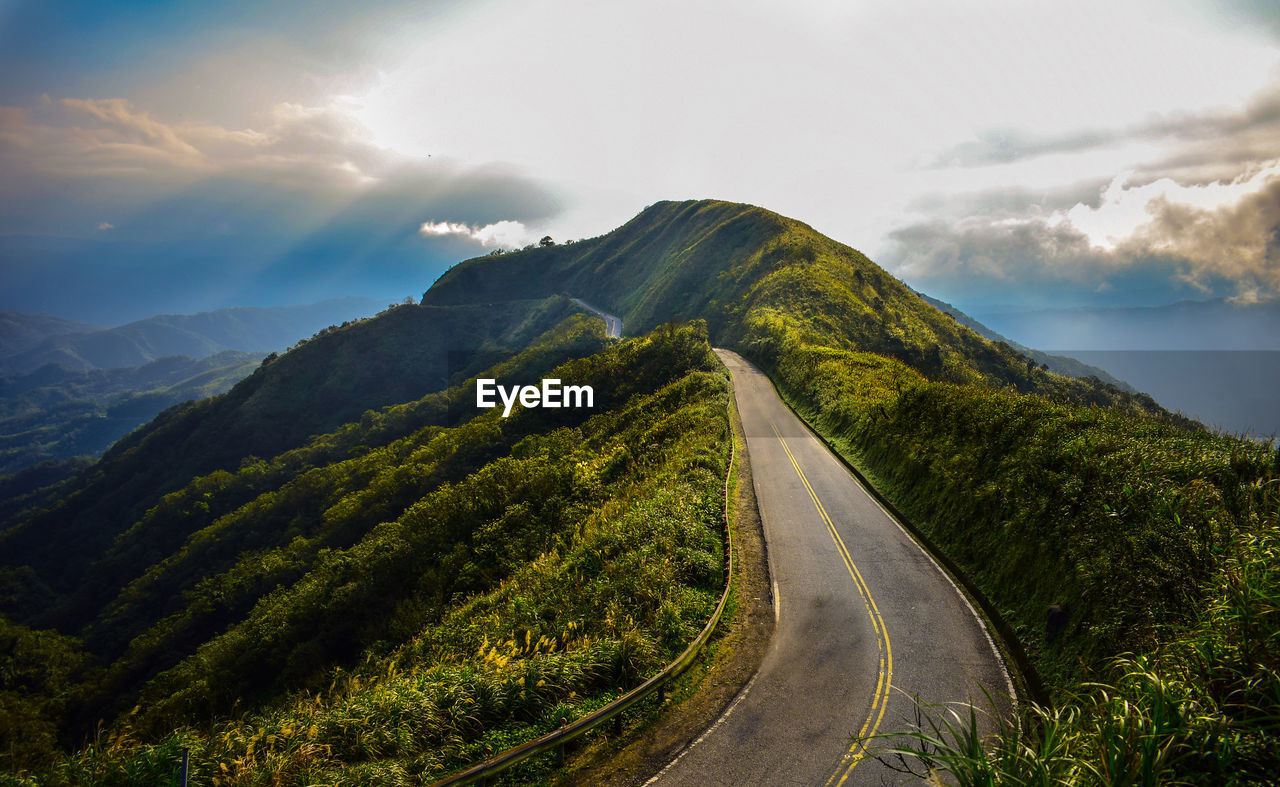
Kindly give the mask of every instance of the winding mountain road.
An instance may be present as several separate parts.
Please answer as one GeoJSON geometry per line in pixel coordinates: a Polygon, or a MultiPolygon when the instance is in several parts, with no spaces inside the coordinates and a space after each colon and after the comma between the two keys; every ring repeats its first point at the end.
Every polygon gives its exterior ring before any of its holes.
{"type": "Polygon", "coordinates": [[[623,324],[621,318],[609,314],[577,298],[570,298],[574,303],[600,316],[605,321],[607,337],[615,338],[620,338],[623,324]]]}
{"type": "Polygon", "coordinates": [[[835,785],[898,783],[908,778],[869,756],[853,740],[856,735],[905,729],[915,718],[914,696],[926,702],[987,704],[982,687],[1007,703],[1014,689],[991,639],[973,609],[944,572],[784,404],[765,375],[734,352],[716,350],[730,370],[746,438],[774,584],[776,632],[761,668],[718,721],[649,783],[664,785],[835,785]]]}

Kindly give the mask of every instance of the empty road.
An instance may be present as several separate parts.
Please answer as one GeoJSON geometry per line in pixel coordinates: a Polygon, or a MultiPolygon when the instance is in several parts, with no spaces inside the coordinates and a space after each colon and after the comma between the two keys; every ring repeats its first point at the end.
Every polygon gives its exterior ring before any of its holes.
{"type": "Polygon", "coordinates": [[[735,353],[716,350],[731,372],[768,548],[778,620],[774,638],[758,672],[717,723],[650,782],[663,785],[840,785],[898,783],[907,778],[865,754],[853,741],[856,735],[905,729],[914,719],[913,696],[929,702],[970,702],[986,706],[981,686],[1006,701],[1014,691],[992,641],[967,601],[938,566],[877,503],[844,466],[784,405],[767,377],[735,353]]]}
{"type": "Polygon", "coordinates": [[[614,338],[620,338],[623,324],[621,318],[609,314],[577,298],[570,298],[574,303],[598,315],[605,321],[607,336],[614,338]]]}

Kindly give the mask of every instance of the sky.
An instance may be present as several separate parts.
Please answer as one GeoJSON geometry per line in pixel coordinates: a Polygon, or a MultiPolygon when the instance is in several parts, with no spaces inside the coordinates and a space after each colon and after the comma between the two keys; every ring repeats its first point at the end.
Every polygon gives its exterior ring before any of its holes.
{"type": "Polygon", "coordinates": [[[398,300],[421,292],[452,263],[499,248],[603,234],[660,199],[716,198],[753,203],[792,217],[860,250],[911,286],[975,313],[1086,306],[1148,306],[1219,297],[1249,303],[1280,298],[1280,10],[1253,2],[954,0],[646,2],[435,1],[415,2],[81,2],[0,0],[0,309],[54,314],[103,324],[224,306],[302,303],[351,294],[398,300]]]}

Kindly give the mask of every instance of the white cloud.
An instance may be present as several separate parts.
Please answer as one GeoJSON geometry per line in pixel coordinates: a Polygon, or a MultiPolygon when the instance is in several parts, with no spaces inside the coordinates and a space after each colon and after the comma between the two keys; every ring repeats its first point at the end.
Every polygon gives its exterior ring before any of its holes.
{"type": "Polygon", "coordinates": [[[31,172],[74,177],[115,176],[149,177],[178,182],[230,172],[275,180],[334,180],[363,186],[405,166],[406,157],[373,144],[367,130],[343,107],[336,105],[313,107],[284,102],[275,105],[261,128],[229,128],[210,123],[162,120],[122,98],[102,99],[65,98],[30,108],[2,107],[0,113],[0,163],[31,172]]]}
{"type": "Polygon", "coordinates": [[[537,233],[526,227],[522,222],[511,220],[504,220],[484,225],[472,225],[454,222],[423,222],[418,230],[420,234],[427,237],[452,236],[464,238],[477,242],[487,248],[519,248],[536,240],[537,233]]]}
{"type": "MultiPolygon", "coordinates": [[[[1254,171],[1228,181],[1216,181],[1204,184],[1184,185],[1166,177],[1144,184],[1131,184],[1132,171],[1117,175],[1104,191],[1097,206],[1080,203],[1068,210],[1056,213],[1048,220],[1053,224],[1068,223],[1083,233],[1094,246],[1110,252],[1136,236],[1150,237],[1152,251],[1172,252],[1174,240],[1165,234],[1161,237],[1150,236],[1151,227],[1167,209],[1202,211],[1214,211],[1235,206],[1268,188],[1280,173],[1280,161],[1272,161],[1254,171]]],[[[1269,239],[1266,235],[1256,238],[1259,248],[1263,248],[1269,239]]]]}
{"type": "Polygon", "coordinates": [[[892,254],[898,273],[923,286],[970,287],[979,280],[1010,293],[1050,289],[1059,284],[1090,285],[1095,293],[1107,293],[1120,280],[1204,295],[1233,297],[1245,302],[1280,298],[1280,163],[1279,159],[1232,179],[1186,186],[1166,177],[1146,184],[1130,184],[1128,174],[1118,176],[1103,189],[1095,205],[1081,200],[1071,208],[1042,214],[1033,210],[1020,215],[977,215],[946,221],[923,221],[894,230],[892,254]]]}
{"type": "MultiPolygon", "coordinates": [[[[400,150],[514,163],[533,175],[567,185],[577,204],[553,226],[557,235],[589,235],[608,230],[656,199],[715,197],[753,202],[792,215],[857,246],[874,248],[901,219],[907,203],[956,179],[966,189],[980,176],[988,187],[1028,184],[1027,168],[957,175],[912,172],[914,165],[994,128],[1011,128],[1032,135],[1056,135],[1083,129],[1125,129],[1155,117],[1239,104],[1267,83],[1278,57],[1274,45],[1196,26],[1156,0],[1127,4],[1088,0],[1066,16],[1058,3],[974,0],[943,4],[914,0],[795,4],[772,0],[690,4],[664,0],[630,5],[569,0],[553,4],[479,3],[445,25],[425,30],[399,65],[386,67],[381,83],[362,98],[359,116],[380,144],[400,150]]],[[[1082,172],[1112,174],[1141,163],[1151,147],[1138,150],[1079,150],[1079,155],[1036,163],[1035,182],[1051,187],[1079,180],[1082,172]]]]}
{"type": "MultiPolygon", "coordinates": [[[[245,180],[305,185],[337,214],[357,190],[376,191],[410,167],[447,191],[462,171],[504,166],[554,198],[520,198],[541,211],[512,209],[490,188],[475,198],[369,213],[411,228],[425,215],[464,220],[422,223],[421,236],[458,238],[490,248],[525,245],[546,231],[558,237],[585,237],[612,229],[655,200],[712,197],[752,202],[804,220],[822,232],[923,273],[960,260],[968,271],[1006,284],[1033,265],[1102,288],[1134,250],[1225,261],[1224,253],[1192,245],[1176,220],[1246,230],[1245,211],[1230,211],[1261,188],[1260,164],[1280,158],[1280,101],[1258,101],[1279,74],[1277,41],[1216,26],[1161,0],[1080,0],[1069,15],[1049,0],[858,0],[606,3],[489,1],[413,16],[361,9],[360,25],[334,24],[334,44],[356,35],[362,43],[322,68],[283,43],[192,45],[193,64],[148,89],[116,82],[129,100],[64,99],[29,108],[0,108],[0,171],[141,180],[172,190],[229,173],[245,180]],[[981,205],[982,194],[1003,194],[1007,208],[999,213],[981,205]],[[928,168],[941,160],[964,167],[928,168]],[[929,208],[926,197],[954,209],[929,208]]],[[[1232,233],[1231,268],[1249,281],[1268,282],[1263,235],[1249,243],[1232,233]]],[[[95,208],[78,226],[128,215],[113,204],[95,208]]],[[[11,177],[0,193],[23,194],[22,178],[11,177]]],[[[1199,281],[1218,263],[1180,273],[1199,281]]]]}
{"type": "Polygon", "coordinates": [[[108,222],[104,221],[98,224],[96,229],[99,231],[104,231],[114,229],[114,225],[108,222]]]}

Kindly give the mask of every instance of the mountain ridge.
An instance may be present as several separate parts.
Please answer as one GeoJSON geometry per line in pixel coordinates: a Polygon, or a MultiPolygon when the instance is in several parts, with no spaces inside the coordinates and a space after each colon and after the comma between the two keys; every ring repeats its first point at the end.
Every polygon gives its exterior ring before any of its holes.
{"type": "Polygon", "coordinates": [[[422,297],[299,343],[219,397],[170,408],[60,486],[31,494],[0,528],[0,633],[59,667],[16,687],[0,672],[0,706],[73,750],[101,721],[120,744],[59,755],[51,744],[22,753],[57,774],[87,774],[101,784],[164,780],[183,746],[202,768],[251,779],[281,773],[309,782],[427,780],[545,730],[645,679],[686,642],[723,584],[719,504],[728,452],[728,383],[709,339],[751,358],[788,403],[867,477],[970,577],[1006,619],[1056,698],[1098,678],[1117,653],[1150,653],[1180,625],[1253,528],[1274,520],[1275,448],[1216,434],[1102,380],[1064,377],[947,316],[860,253],[792,219],[749,205],[705,200],[657,203],[601,238],[461,261],[422,297]],[[597,413],[521,407],[510,418],[469,407],[480,373],[508,384],[551,374],[596,386],[597,413]],[[568,299],[571,294],[626,320],[627,336],[615,341],[568,299]],[[1048,606],[1070,609],[1070,625],[1055,639],[1043,626],[1048,606]],[[393,747],[371,751],[366,731],[393,747]]]}
{"type": "Polygon", "coordinates": [[[99,326],[45,314],[34,314],[12,311],[0,311],[0,358],[31,349],[45,340],[58,335],[89,332],[103,329],[99,326]]]}
{"type": "MultiPolygon", "coordinates": [[[[449,268],[423,296],[423,304],[479,304],[535,294],[571,293],[621,317],[629,331],[643,332],[666,320],[705,318],[713,341],[732,347],[766,365],[789,333],[799,340],[891,356],[929,376],[960,382],[980,382],[1085,399],[1112,400],[1123,390],[1108,391],[1041,371],[1036,360],[1006,344],[993,342],[950,317],[856,250],[820,234],[807,224],[756,206],[713,200],[655,202],[619,228],[597,238],[469,259],[449,268]]],[[[1160,408],[1147,398],[1139,407],[1156,413],[1160,408]]]]}
{"type": "Polygon", "coordinates": [[[1094,377],[1129,392],[1137,392],[1135,388],[1104,370],[1067,355],[1057,355],[1029,348],[1008,338],[989,328],[951,304],[922,293],[918,293],[922,299],[993,342],[1004,342],[1018,352],[1031,358],[1050,370],[1068,376],[1081,378],[1094,377]]]}
{"type": "Polygon", "coordinates": [[[198,360],[228,350],[247,352],[264,352],[278,351],[331,325],[367,316],[378,309],[378,303],[367,298],[349,297],[298,306],[278,307],[235,307],[188,315],[163,314],[119,326],[86,332],[65,332],[44,337],[34,345],[15,352],[0,354],[0,375],[29,374],[46,365],[53,364],[77,371],[125,367],[139,367],[163,357],[188,356],[198,360]]]}

